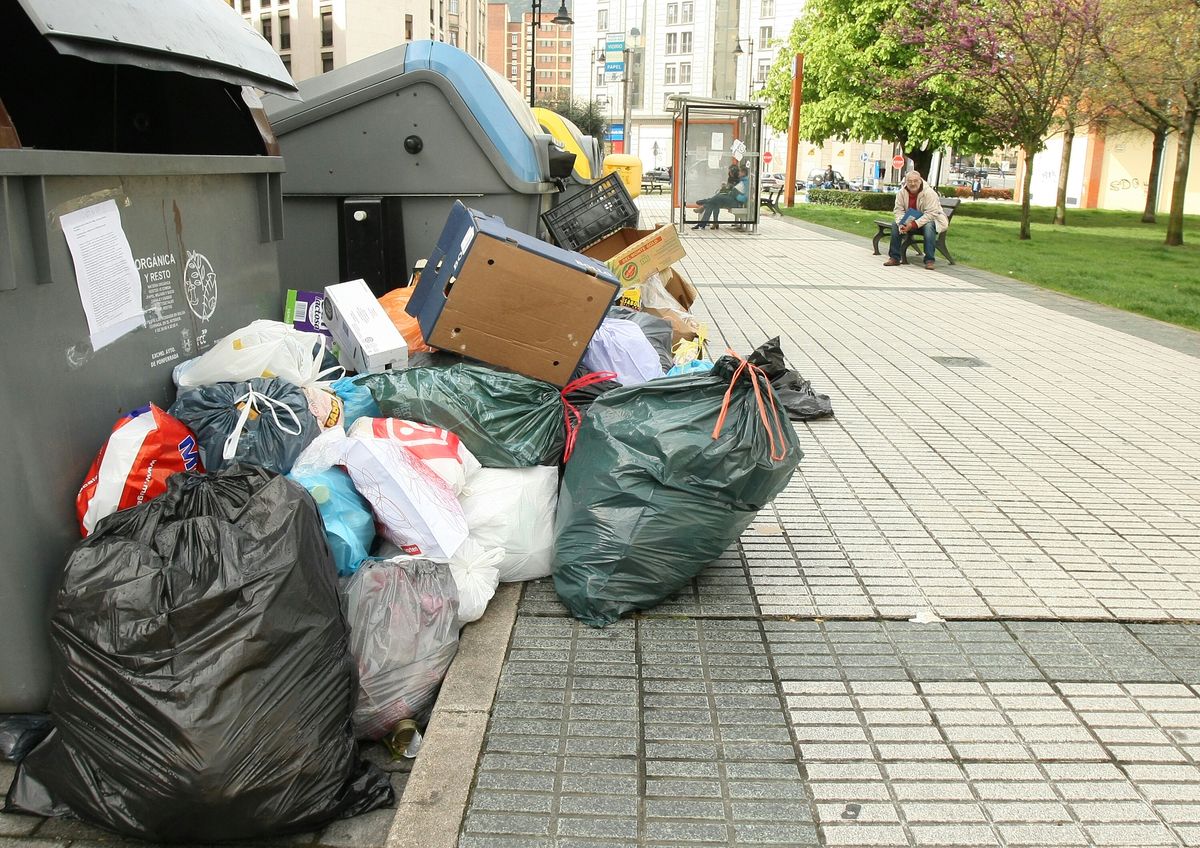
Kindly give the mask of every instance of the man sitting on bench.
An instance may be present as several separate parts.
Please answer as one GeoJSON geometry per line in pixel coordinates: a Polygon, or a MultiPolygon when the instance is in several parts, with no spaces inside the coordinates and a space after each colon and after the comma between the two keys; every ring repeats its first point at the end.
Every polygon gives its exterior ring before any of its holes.
{"type": "Polygon", "coordinates": [[[749,167],[744,164],[736,168],[737,172],[736,182],[732,181],[736,165],[730,167],[730,180],[712,197],[702,199],[698,202],[702,210],[700,220],[692,229],[706,229],[711,218],[714,229],[718,227],[720,209],[725,208],[731,209],[744,205],[748,199],[749,187],[749,167]]]}
{"type": "Polygon", "coordinates": [[[925,262],[924,267],[929,270],[935,270],[935,253],[938,234],[947,230],[949,222],[941,204],[941,199],[936,190],[925,182],[920,173],[914,170],[907,174],[904,185],[897,192],[894,207],[894,216],[888,260],[884,262],[884,266],[897,266],[901,264],[904,236],[910,232],[919,229],[923,230],[925,262]]]}

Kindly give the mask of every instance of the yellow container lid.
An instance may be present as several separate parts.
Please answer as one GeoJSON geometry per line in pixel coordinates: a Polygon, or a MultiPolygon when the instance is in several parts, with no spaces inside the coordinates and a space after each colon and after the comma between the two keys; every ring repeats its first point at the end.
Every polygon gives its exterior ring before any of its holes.
{"type": "Polygon", "coordinates": [[[592,173],[592,164],[589,158],[588,152],[584,150],[581,141],[583,134],[573,122],[543,107],[534,107],[532,111],[540,126],[569,152],[575,154],[574,174],[582,180],[591,180],[598,176],[592,173]]]}

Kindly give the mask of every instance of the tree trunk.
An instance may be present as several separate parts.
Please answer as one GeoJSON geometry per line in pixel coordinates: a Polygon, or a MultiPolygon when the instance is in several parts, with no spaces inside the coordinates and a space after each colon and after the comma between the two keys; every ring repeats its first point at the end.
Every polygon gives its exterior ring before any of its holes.
{"type": "Polygon", "coordinates": [[[1160,124],[1154,129],[1153,138],[1151,166],[1147,182],[1148,186],[1145,208],[1141,220],[1144,223],[1152,224],[1156,223],[1156,217],[1159,182],[1161,178],[1161,169],[1162,157],[1170,127],[1165,124],[1160,124]]]}
{"type": "Polygon", "coordinates": [[[1030,225],[1030,200],[1034,151],[1033,145],[1023,145],[1022,149],[1025,155],[1025,171],[1023,177],[1023,185],[1019,240],[1027,240],[1031,239],[1030,225]]]}
{"type": "Polygon", "coordinates": [[[932,178],[930,171],[934,149],[920,150],[919,148],[911,151],[906,151],[907,157],[912,159],[915,169],[929,182],[932,178]]]}
{"type": "Polygon", "coordinates": [[[1170,212],[1165,242],[1166,246],[1179,246],[1183,244],[1183,226],[1184,204],[1190,161],[1190,155],[1196,122],[1198,115],[1195,106],[1189,106],[1184,111],[1177,142],[1178,147],[1170,212]]]}
{"type": "Polygon", "coordinates": [[[1069,117],[1064,132],[1063,148],[1058,179],[1055,212],[1053,224],[1061,226],[1065,224],[1067,184],[1075,131],[1075,125],[1069,117]]]}

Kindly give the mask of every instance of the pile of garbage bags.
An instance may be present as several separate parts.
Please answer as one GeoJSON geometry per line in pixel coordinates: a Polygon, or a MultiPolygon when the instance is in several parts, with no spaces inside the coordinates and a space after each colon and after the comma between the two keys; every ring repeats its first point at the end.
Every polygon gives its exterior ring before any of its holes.
{"type": "MultiPolygon", "coordinates": [[[[785,487],[803,455],[788,418],[830,414],[829,402],[786,366],[777,338],[749,356],[708,357],[705,326],[689,311],[696,292],[678,270],[642,265],[632,286],[612,288],[570,359],[538,360],[530,370],[562,376],[551,382],[502,363],[522,363],[520,341],[491,360],[480,346],[471,360],[425,342],[440,337],[432,277],[363,305],[360,286],[343,283],[326,289],[326,303],[344,311],[320,331],[258,319],[174,369],[177,397],[166,411],[150,404],[119,419],[86,475],[76,503],[81,540],[64,567],[51,618],[54,658],[51,721],[0,721],[0,741],[20,764],[5,810],[80,818],[124,834],[157,841],[220,841],[292,833],[393,802],[387,778],[359,757],[359,740],[383,740],[398,756],[430,720],[440,685],[458,650],[460,628],[483,615],[499,584],[550,577],[570,614],[596,627],[669,598],[735,542],[757,512],[785,487]],[[367,327],[389,322],[384,346],[367,327]]],[[[490,219],[472,224],[504,242],[502,226],[490,219]]],[[[604,266],[591,258],[589,285],[605,284],[604,266]]],[[[549,251],[539,261],[575,261],[549,251]]]]}

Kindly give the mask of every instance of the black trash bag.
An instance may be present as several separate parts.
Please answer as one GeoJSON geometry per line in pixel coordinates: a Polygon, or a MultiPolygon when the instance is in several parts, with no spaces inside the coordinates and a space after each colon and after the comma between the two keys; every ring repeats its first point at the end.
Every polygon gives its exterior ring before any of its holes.
{"type": "Polygon", "coordinates": [[[308,406],[308,399],[301,388],[280,378],[255,378],[245,382],[225,382],[183,389],[168,412],[188,426],[196,435],[200,444],[203,465],[210,472],[218,471],[232,463],[252,464],[283,474],[289,473],[299,453],[320,433],[320,427],[308,406]],[[227,440],[234,436],[232,457],[224,458],[227,440]]]}
{"type": "Polygon", "coordinates": [[[181,473],[171,476],[161,497],[110,516],[73,551],[62,576],[51,621],[53,678],[49,706],[56,728],[20,765],[4,809],[9,812],[73,816],[121,833],[156,842],[206,842],[265,837],[311,830],[332,819],[358,814],[395,801],[387,776],[360,760],[350,724],[358,686],[334,567],[317,508],[303,487],[260,468],[236,465],[219,474],[181,473]]]}
{"type": "Polygon", "coordinates": [[[748,358],[751,363],[763,369],[784,406],[790,419],[796,421],[814,420],[834,414],[829,396],[816,393],[809,382],[795,371],[787,368],[778,335],[757,348],[748,358]]]}
{"type": "Polygon", "coordinates": [[[0,718],[0,760],[18,762],[49,733],[52,727],[52,721],[48,715],[40,714],[2,714],[0,718]]]}
{"type": "Polygon", "coordinates": [[[658,379],[606,393],[596,400],[583,420],[571,458],[566,465],[557,512],[554,569],[555,590],[572,615],[591,626],[603,627],[631,610],[651,608],[677,592],[736,541],[761,508],[785,488],[802,456],[793,428],[778,405],[765,375],[725,356],[709,372],[658,379]],[[714,436],[729,391],[728,405],[718,436],[714,436]]]}
{"type": "Polygon", "coordinates": [[[632,321],[639,326],[659,357],[664,373],[670,370],[675,365],[672,351],[673,331],[671,323],[665,319],[651,314],[620,306],[612,306],[608,312],[609,317],[632,321]]]}
{"type": "Polygon", "coordinates": [[[571,380],[563,390],[564,401],[572,405],[581,413],[585,413],[592,403],[603,394],[614,389],[621,388],[622,384],[614,380],[606,380],[594,383],[576,385],[577,381],[591,373],[582,363],[574,371],[571,380]]]}

